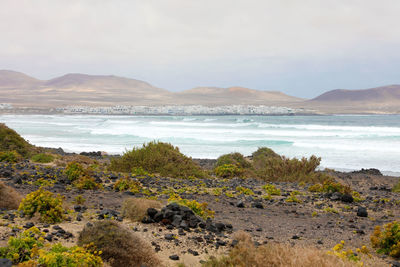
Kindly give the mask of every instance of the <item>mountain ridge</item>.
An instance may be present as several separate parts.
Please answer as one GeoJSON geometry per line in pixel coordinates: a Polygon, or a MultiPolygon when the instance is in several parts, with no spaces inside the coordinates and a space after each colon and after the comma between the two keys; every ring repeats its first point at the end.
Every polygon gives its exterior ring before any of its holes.
{"type": "Polygon", "coordinates": [[[204,105],[213,106],[236,105],[258,105],[281,106],[314,110],[317,113],[383,113],[400,113],[400,85],[396,84],[366,89],[351,90],[345,89],[337,89],[328,91],[312,99],[304,99],[288,95],[278,91],[266,91],[246,88],[239,86],[233,86],[225,88],[210,86],[196,87],[179,92],[172,92],[155,86],[145,81],[111,75],[92,75],[77,73],[71,73],[48,80],[40,80],[20,72],[9,70],[0,70],[0,103],[9,103],[16,107],[39,107],[48,108],[61,107],[69,105],[102,106],[127,105],[140,105],[156,106],[165,105],[204,105]]]}

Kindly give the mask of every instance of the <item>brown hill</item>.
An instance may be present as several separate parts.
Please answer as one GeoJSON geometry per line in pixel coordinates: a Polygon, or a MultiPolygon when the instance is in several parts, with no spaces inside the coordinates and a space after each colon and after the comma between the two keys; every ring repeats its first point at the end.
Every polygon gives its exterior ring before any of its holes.
{"type": "Polygon", "coordinates": [[[22,73],[14,71],[8,70],[0,70],[0,88],[5,88],[9,87],[13,88],[18,87],[29,87],[40,84],[42,81],[39,80],[22,73]]]}
{"type": "Polygon", "coordinates": [[[200,87],[188,90],[176,94],[177,99],[187,104],[229,105],[236,104],[261,105],[266,105],[297,102],[302,101],[302,99],[290,96],[278,91],[262,91],[240,87],[219,88],[217,87],[200,87]]]}
{"type": "Polygon", "coordinates": [[[311,100],[311,101],[334,102],[371,102],[375,103],[382,102],[396,102],[400,101],[400,85],[390,85],[376,88],[359,90],[346,90],[340,89],[329,91],[311,100]]]}
{"type": "Polygon", "coordinates": [[[400,85],[390,85],[375,88],[358,90],[346,90],[340,89],[329,91],[317,97],[302,104],[302,105],[322,112],[331,113],[377,113],[375,114],[384,113],[400,113],[400,85]]]}
{"type": "Polygon", "coordinates": [[[20,73],[9,71],[2,71],[0,74],[0,86],[1,90],[0,103],[11,103],[17,106],[53,107],[69,105],[106,105],[155,104],[161,104],[164,99],[168,99],[170,94],[168,91],[155,87],[145,82],[137,80],[114,76],[108,76],[77,74],[69,74],[53,79],[46,81],[40,81],[20,73]]]}

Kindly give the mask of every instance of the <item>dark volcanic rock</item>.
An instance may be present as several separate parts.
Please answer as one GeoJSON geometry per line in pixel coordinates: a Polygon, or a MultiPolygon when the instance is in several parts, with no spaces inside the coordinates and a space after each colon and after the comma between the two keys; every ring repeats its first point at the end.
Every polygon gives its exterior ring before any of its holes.
{"type": "Polygon", "coordinates": [[[366,208],[364,207],[359,206],[357,212],[357,216],[362,217],[368,217],[368,213],[366,208]]]}
{"type": "Polygon", "coordinates": [[[0,266],[3,267],[12,267],[12,263],[11,260],[10,260],[6,258],[1,258],[0,261],[0,266]]]}

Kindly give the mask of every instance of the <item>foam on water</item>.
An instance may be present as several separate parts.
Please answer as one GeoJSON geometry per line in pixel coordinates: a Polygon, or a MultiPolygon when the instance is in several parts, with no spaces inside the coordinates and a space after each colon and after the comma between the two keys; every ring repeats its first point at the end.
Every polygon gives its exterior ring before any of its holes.
{"type": "Polygon", "coordinates": [[[386,116],[357,116],[353,115],[343,116],[193,116],[189,117],[173,116],[122,116],[58,115],[1,115],[0,120],[16,130],[33,144],[49,147],[61,147],[67,151],[79,152],[84,151],[105,151],[109,153],[121,153],[128,149],[153,140],[158,140],[171,143],[179,147],[182,152],[190,156],[198,158],[216,158],[224,153],[237,152],[249,155],[259,147],[267,146],[279,153],[289,157],[299,157],[315,155],[322,157],[321,165],[325,167],[343,169],[377,168],[383,171],[400,172],[400,116],[396,115],[386,116]]]}

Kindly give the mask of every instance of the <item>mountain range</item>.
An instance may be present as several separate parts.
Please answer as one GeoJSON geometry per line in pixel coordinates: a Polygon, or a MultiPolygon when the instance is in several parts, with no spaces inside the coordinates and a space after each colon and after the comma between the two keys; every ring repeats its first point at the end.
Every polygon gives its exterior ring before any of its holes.
{"type": "Polygon", "coordinates": [[[206,105],[210,106],[233,105],[269,105],[311,109],[319,113],[400,113],[400,85],[393,85],[361,90],[345,90],[341,89],[329,91],[312,99],[303,99],[287,95],[278,91],[265,91],[239,87],[220,88],[216,87],[199,87],[179,92],[171,92],[154,86],[144,81],[115,76],[76,74],[69,74],[49,80],[40,80],[19,72],[7,70],[0,70],[0,103],[9,103],[16,107],[37,107],[43,108],[60,107],[70,105],[101,106],[128,105],[206,105]]]}

